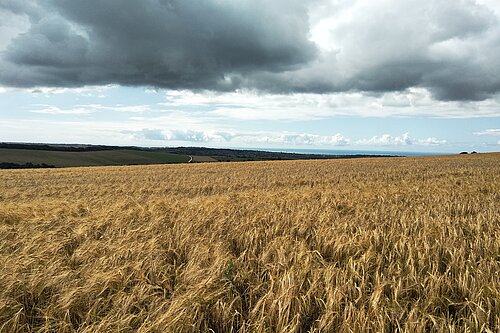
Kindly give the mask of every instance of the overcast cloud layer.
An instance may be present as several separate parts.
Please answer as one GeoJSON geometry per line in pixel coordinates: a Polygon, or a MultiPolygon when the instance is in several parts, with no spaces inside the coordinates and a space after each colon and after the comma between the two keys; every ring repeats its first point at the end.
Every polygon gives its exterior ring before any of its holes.
{"type": "Polygon", "coordinates": [[[83,1],[61,0],[0,0],[0,85],[15,87],[78,87],[86,85],[116,84],[134,86],[149,86],[173,89],[203,89],[221,91],[252,89],[274,93],[316,93],[362,91],[371,93],[401,91],[410,88],[425,88],[438,100],[484,100],[500,92],[500,6],[494,1],[446,0],[360,0],[356,1],[242,0],[238,1],[222,0],[89,0],[83,1]]]}

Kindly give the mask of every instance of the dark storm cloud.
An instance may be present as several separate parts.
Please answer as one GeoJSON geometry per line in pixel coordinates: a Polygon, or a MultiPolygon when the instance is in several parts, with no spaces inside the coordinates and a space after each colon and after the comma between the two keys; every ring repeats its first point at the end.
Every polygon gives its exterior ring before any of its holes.
{"type": "Polygon", "coordinates": [[[0,59],[0,84],[23,87],[48,86],[74,86],[115,83],[125,85],[142,85],[169,88],[223,90],[251,88],[278,93],[302,92],[321,93],[348,91],[382,92],[403,90],[412,87],[428,88],[436,98],[444,100],[482,100],[500,91],[500,26],[498,16],[492,9],[469,0],[402,1],[396,0],[316,1],[280,0],[271,1],[187,0],[89,0],[85,1],[53,0],[29,1],[0,0],[0,8],[29,16],[31,25],[28,31],[12,40],[0,59]],[[309,40],[320,20],[329,21],[318,46],[309,40]]]}
{"type": "MultiPolygon", "coordinates": [[[[259,69],[275,72],[291,69],[312,59],[316,51],[315,45],[307,40],[308,26],[307,11],[300,1],[252,1],[136,0],[88,0],[84,1],[46,0],[35,11],[28,1],[25,7],[32,24],[28,32],[14,39],[3,55],[1,81],[6,85],[28,87],[39,85],[62,86],[115,83],[127,85],[148,85],[173,88],[201,88],[230,89],[238,82],[231,82],[223,77],[229,73],[246,73],[259,69]],[[287,8],[286,13],[282,13],[282,8],[287,8]]],[[[20,2],[4,1],[2,6],[19,14],[23,8],[20,2]]]]}

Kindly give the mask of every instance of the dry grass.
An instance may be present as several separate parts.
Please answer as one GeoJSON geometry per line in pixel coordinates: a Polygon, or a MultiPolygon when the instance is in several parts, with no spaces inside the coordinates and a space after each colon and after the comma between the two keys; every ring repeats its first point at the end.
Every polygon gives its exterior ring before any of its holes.
{"type": "Polygon", "coordinates": [[[0,332],[363,332],[496,332],[500,324],[500,154],[482,154],[473,156],[385,159],[273,162],[190,165],[85,168],[47,170],[0,171],[0,332]]]}

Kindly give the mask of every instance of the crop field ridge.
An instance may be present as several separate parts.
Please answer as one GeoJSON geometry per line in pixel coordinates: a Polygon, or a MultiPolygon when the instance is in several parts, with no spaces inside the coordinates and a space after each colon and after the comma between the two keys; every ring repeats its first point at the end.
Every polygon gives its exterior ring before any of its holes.
{"type": "Polygon", "coordinates": [[[0,170],[0,332],[397,332],[499,332],[500,322],[500,153],[454,156],[302,161],[287,161],[18,170],[0,170]]]}

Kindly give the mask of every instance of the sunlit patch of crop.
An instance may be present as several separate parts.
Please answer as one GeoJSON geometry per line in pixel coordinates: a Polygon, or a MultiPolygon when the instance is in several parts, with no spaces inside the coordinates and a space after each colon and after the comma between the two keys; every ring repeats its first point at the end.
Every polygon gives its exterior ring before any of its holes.
{"type": "Polygon", "coordinates": [[[0,171],[0,332],[395,332],[496,332],[500,326],[500,154],[479,154],[466,156],[167,165],[0,171]]]}

